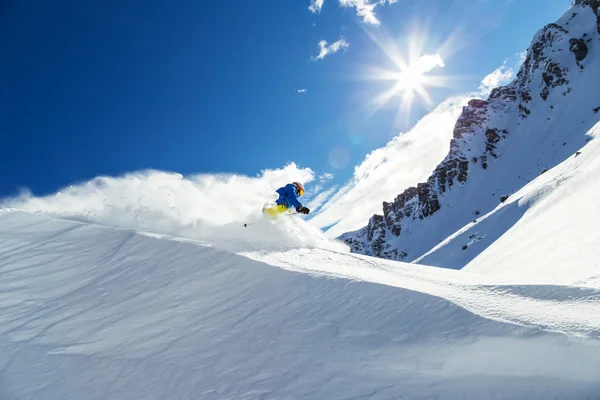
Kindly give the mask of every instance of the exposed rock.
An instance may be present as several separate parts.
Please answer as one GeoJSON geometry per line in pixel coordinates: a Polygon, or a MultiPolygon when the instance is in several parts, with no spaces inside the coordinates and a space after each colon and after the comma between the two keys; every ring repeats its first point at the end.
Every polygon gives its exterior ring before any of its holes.
{"type": "Polygon", "coordinates": [[[530,115],[531,111],[526,107],[521,104],[519,104],[519,109],[521,118],[525,118],[530,115]]]}
{"type": "Polygon", "coordinates": [[[532,100],[532,98],[529,90],[525,89],[524,89],[520,91],[520,94],[521,100],[527,103],[531,102],[532,100]]]}
{"type": "Polygon", "coordinates": [[[582,61],[584,60],[588,53],[588,48],[586,44],[584,39],[578,39],[572,38],[569,40],[570,46],[570,51],[574,53],[576,60],[578,64],[582,61]]]}
{"type": "MultiPolygon", "coordinates": [[[[469,133],[473,125],[481,126],[485,120],[487,110],[488,102],[483,100],[478,100],[474,99],[469,101],[468,106],[464,107],[462,112],[455,125],[453,133],[453,138],[458,139],[462,138],[464,133],[469,133]]],[[[451,152],[452,150],[452,142],[451,144],[451,152]]]]}
{"type": "MultiPolygon", "coordinates": [[[[407,189],[402,193],[391,203],[383,202],[384,219],[391,232],[396,236],[400,236],[401,232],[401,226],[395,223],[397,220],[411,217],[415,219],[417,218],[422,219],[434,213],[441,208],[438,198],[437,193],[431,189],[431,182],[417,184],[417,187],[411,187],[407,189]]],[[[377,219],[382,216],[376,215],[377,219]]]]}
{"type": "Polygon", "coordinates": [[[498,135],[498,131],[497,127],[492,129],[487,129],[485,133],[486,139],[487,139],[486,146],[486,152],[487,152],[495,158],[497,158],[497,155],[492,151],[496,148],[495,144],[500,140],[500,136],[498,135]]]}
{"type": "Polygon", "coordinates": [[[492,90],[490,95],[490,99],[501,99],[505,101],[514,101],[517,99],[517,95],[516,91],[514,87],[506,86],[502,86],[492,90]]]}
{"type": "Polygon", "coordinates": [[[492,128],[485,131],[486,143],[486,152],[492,156],[492,157],[496,158],[499,156],[493,151],[496,149],[496,145],[502,138],[506,138],[506,134],[509,132],[506,129],[500,130],[497,128],[492,128]]]}
{"type": "Polygon", "coordinates": [[[546,87],[553,88],[568,83],[568,82],[565,76],[567,71],[566,67],[561,66],[555,62],[551,61],[546,64],[545,70],[542,74],[543,79],[546,87]]]}
{"type": "Polygon", "coordinates": [[[468,173],[468,168],[469,164],[462,154],[455,154],[454,157],[448,157],[434,170],[433,175],[429,178],[428,183],[436,185],[441,194],[445,193],[449,189],[453,186],[455,179],[459,182],[462,183],[466,182],[468,173]]]}
{"type": "Polygon", "coordinates": [[[472,99],[468,101],[468,106],[475,108],[479,108],[479,109],[483,108],[488,105],[488,102],[484,100],[478,99],[472,99]]]}
{"type": "Polygon", "coordinates": [[[539,69],[541,64],[546,58],[544,52],[545,49],[550,49],[555,42],[569,32],[559,25],[553,23],[547,25],[542,29],[537,38],[532,45],[521,68],[516,77],[524,84],[530,83],[532,76],[532,72],[539,69]]]}
{"type": "Polygon", "coordinates": [[[370,221],[368,227],[367,232],[367,238],[371,244],[372,247],[379,253],[383,255],[386,243],[385,242],[385,231],[384,220],[382,216],[375,215],[370,221]]]}
{"type": "Polygon", "coordinates": [[[600,110],[600,106],[595,108],[592,110],[596,113],[598,113],[600,110]]]}
{"type": "MultiPolygon", "coordinates": [[[[542,90],[540,95],[546,101],[550,92],[550,89],[570,83],[566,78],[568,72],[568,68],[560,65],[553,61],[547,62],[544,70],[542,74],[543,82],[545,86],[542,90]]],[[[565,95],[570,92],[571,88],[567,88],[567,91],[562,94],[565,95]]]]}

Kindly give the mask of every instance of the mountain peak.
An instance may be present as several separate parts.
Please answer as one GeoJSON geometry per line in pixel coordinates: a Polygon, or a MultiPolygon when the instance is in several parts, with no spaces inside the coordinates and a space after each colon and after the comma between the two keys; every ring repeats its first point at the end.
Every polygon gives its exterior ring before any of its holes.
{"type": "Polygon", "coordinates": [[[535,35],[516,78],[510,84],[493,89],[487,99],[471,99],[464,108],[455,125],[447,156],[435,169],[426,181],[405,190],[392,201],[383,203],[383,215],[374,215],[363,229],[340,236],[354,252],[397,260],[415,260],[446,237],[472,221],[474,211],[488,212],[497,206],[501,197],[514,192],[535,178],[542,171],[558,164],[584,145],[586,130],[560,129],[550,122],[584,121],[583,126],[589,129],[595,114],[590,112],[600,101],[600,96],[589,89],[591,85],[597,87],[599,64],[594,61],[589,62],[589,55],[597,51],[599,11],[597,0],[575,1],[570,10],[556,22],[547,25],[535,35]],[[564,144],[557,149],[556,143],[564,144]]]}

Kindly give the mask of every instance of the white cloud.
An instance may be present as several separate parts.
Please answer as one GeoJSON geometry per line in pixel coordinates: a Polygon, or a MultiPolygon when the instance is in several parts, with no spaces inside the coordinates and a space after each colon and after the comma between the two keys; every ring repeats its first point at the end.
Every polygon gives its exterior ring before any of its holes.
{"type": "MultiPolygon", "coordinates": [[[[377,17],[375,13],[375,8],[381,5],[396,3],[399,0],[339,0],[340,7],[354,8],[358,16],[362,18],[363,23],[372,25],[379,26],[381,22],[377,17]]],[[[309,10],[316,14],[320,13],[324,3],[324,0],[310,0],[309,10]]]]}
{"type": "Polygon", "coordinates": [[[324,190],[319,186],[314,189],[316,195],[307,203],[307,207],[313,212],[318,211],[321,206],[338,190],[338,186],[334,186],[324,190]]]}
{"type": "Polygon", "coordinates": [[[317,178],[319,182],[323,183],[324,182],[328,181],[334,178],[334,175],[331,173],[323,173],[317,178]]]}
{"type": "Polygon", "coordinates": [[[355,8],[358,16],[363,18],[363,23],[377,26],[380,25],[380,21],[375,14],[375,8],[380,5],[389,4],[393,4],[397,2],[397,0],[380,0],[376,1],[370,0],[339,0],[340,5],[343,7],[355,8]]]}
{"type": "Polygon", "coordinates": [[[307,91],[307,89],[295,89],[296,92],[302,94],[306,93],[307,91]]]}
{"type": "Polygon", "coordinates": [[[489,93],[493,89],[508,83],[513,79],[514,75],[513,69],[506,66],[506,61],[504,64],[491,73],[486,76],[482,81],[480,86],[480,90],[484,93],[489,93]]]}
{"type": "Polygon", "coordinates": [[[443,60],[439,54],[432,55],[427,54],[422,56],[410,66],[413,67],[422,73],[430,72],[432,70],[437,67],[443,68],[445,65],[443,60]]]}
{"type": "Polygon", "coordinates": [[[329,45],[327,41],[321,40],[318,45],[319,49],[319,54],[314,58],[318,60],[320,59],[324,59],[327,55],[335,53],[342,49],[345,49],[349,47],[349,43],[343,38],[340,38],[339,40],[329,45]]]}
{"type": "MultiPolygon", "coordinates": [[[[333,179],[334,175],[330,173],[324,173],[316,178],[316,185],[312,186],[311,188],[307,190],[307,195],[308,201],[313,201],[312,198],[322,197],[321,192],[323,191],[324,187],[329,181],[333,179]]],[[[313,206],[308,208],[317,208],[313,206]]],[[[327,199],[322,199],[325,200],[327,199]]]]}
{"type": "Polygon", "coordinates": [[[361,164],[355,167],[353,179],[336,191],[322,206],[310,221],[313,225],[322,228],[336,224],[326,232],[328,237],[336,237],[343,233],[362,228],[373,214],[382,212],[382,201],[391,201],[406,188],[426,180],[436,166],[447,154],[453,129],[457,119],[466,103],[474,94],[470,93],[448,99],[419,121],[411,130],[394,138],[384,147],[372,151],[361,164]]]}
{"type": "Polygon", "coordinates": [[[313,13],[320,13],[324,3],[324,0],[311,0],[311,5],[310,3],[309,10],[313,13]]]}

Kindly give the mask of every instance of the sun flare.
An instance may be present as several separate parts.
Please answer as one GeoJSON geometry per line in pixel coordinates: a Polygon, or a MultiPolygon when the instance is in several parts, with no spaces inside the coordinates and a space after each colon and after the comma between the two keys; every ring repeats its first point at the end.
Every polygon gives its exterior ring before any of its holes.
{"type": "MultiPolygon", "coordinates": [[[[445,65],[442,56],[438,53],[424,54],[422,42],[413,41],[407,44],[407,51],[401,52],[396,44],[390,40],[384,41],[380,38],[370,37],[392,63],[389,68],[370,67],[367,74],[368,80],[389,82],[389,87],[370,101],[373,107],[372,114],[390,103],[399,102],[397,119],[401,118],[405,119],[409,115],[414,102],[419,101],[429,106],[434,103],[427,90],[436,87],[445,87],[448,81],[442,76],[431,73],[436,69],[442,69],[445,65]]],[[[416,34],[414,37],[423,37],[416,34]]]]}
{"type": "Polygon", "coordinates": [[[435,68],[440,68],[444,66],[444,62],[440,56],[436,55],[424,55],[417,58],[408,63],[402,62],[396,65],[398,69],[397,71],[381,71],[375,72],[374,79],[381,80],[391,81],[392,86],[387,90],[375,99],[376,103],[380,107],[395,97],[400,96],[402,99],[402,108],[410,107],[413,99],[417,94],[424,103],[431,104],[432,100],[427,92],[427,88],[433,86],[437,86],[437,77],[427,74],[435,68]]]}
{"type": "Polygon", "coordinates": [[[394,92],[400,92],[404,91],[409,92],[413,92],[419,89],[421,89],[426,80],[424,76],[424,72],[414,68],[409,67],[407,70],[399,73],[398,74],[397,80],[393,88],[394,92]]]}

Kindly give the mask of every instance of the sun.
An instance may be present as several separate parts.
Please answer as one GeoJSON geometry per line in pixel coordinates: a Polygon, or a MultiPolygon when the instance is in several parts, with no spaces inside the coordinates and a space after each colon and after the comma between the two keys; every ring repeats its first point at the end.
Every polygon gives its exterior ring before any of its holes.
{"type": "Polygon", "coordinates": [[[374,99],[376,106],[381,107],[390,101],[395,97],[401,97],[401,109],[409,112],[414,99],[417,96],[425,103],[429,105],[433,103],[428,93],[427,89],[433,86],[440,86],[440,77],[428,74],[434,69],[443,67],[444,63],[441,57],[437,54],[415,55],[409,62],[405,62],[401,57],[395,56],[397,71],[389,70],[380,70],[373,72],[372,79],[390,81],[391,85],[389,88],[374,99]]]}
{"type": "Polygon", "coordinates": [[[426,77],[424,76],[424,72],[413,66],[409,66],[406,70],[398,73],[396,82],[392,89],[393,91],[398,93],[402,92],[406,92],[410,94],[414,92],[423,90],[423,85],[426,84],[426,77]]]}
{"type": "Polygon", "coordinates": [[[373,41],[388,59],[389,68],[385,68],[370,66],[365,75],[368,80],[389,82],[389,87],[370,101],[372,109],[371,114],[373,114],[383,107],[394,102],[398,102],[397,120],[402,118],[406,121],[415,100],[430,106],[434,103],[428,91],[435,87],[445,87],[448,81],[445,77],[435,74],[435,70],[442,69],[445,65],[442,56],[437,52],[429,54],[423,52],[424,42],[423,36],[414,34],[413,38],[420,38],[421,41],[413,40],[408,43],[404,52],[400,51],[396,43],[389,39],[384,43],[384,39],[371,36],[373,41]]]}

